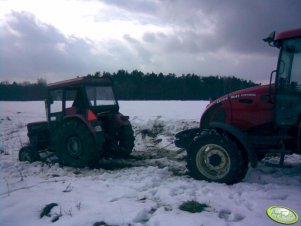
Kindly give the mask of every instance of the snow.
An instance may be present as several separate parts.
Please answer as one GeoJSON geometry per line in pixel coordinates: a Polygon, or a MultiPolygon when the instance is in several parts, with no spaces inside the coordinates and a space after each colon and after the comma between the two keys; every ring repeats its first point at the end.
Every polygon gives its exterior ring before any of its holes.
{"type": "MultiPolygon", "coordinates": [[[[195,180],[188,176],[185,167],[185,153],[171,144],[174,138],[175,133],[184,129],[198,126],[200,116],[209,102],[195,101],[120,101],[120,110],[124,115],[129,115],[135,131],[136,139],[135,143],[134,158],[126,160],[116,160],[106,159],[101,161],[102,169],[78,169],[67,167],[60,167],[57,163],[49,164],[37,162],[31,164],[18,161],[18,149],[28,141],[26,123],[45,120],[44,102],[0,102],[0,176],[1,180],[0,195],[0,225],[6,226],[49,225],[87,226],[97,223],[104,222],[108,225],[162,226],[169,225],[178,226],[223,225],[278,225],[266,216],[266,209],[273,205],[287,206],[301,215],[301,157],[297,155],[286,156],[285,162],[292,165],[292,168],[271,168],[262,163],[255,169],[249,169],[246,178],[240,183],[233,185],[218,184],[195,180]],[[209,206],[206,210],[200,213],[191,213],[180,210],[179,207],[183,201],[194,200],[209,206]],[[59,204],[52,209],[49,216],[40,217],[40,213],[45,206],[51,203],[59,204]],[[60,217],[55,223],[51,222],[56,216],[60,217]]],[[[265,161],[276,162],[279,158],[272,158],[265,161]]]]}

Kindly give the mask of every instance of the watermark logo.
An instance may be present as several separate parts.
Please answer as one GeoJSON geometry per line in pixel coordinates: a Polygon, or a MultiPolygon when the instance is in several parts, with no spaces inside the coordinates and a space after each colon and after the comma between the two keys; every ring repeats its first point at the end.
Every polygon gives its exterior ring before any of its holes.
{"type": "Polygon", "coordinates": [[[281,206],[272,206],[268,208],[266,212],[269,217],[270,218],[276,222],[288,225],[296,223],[298,221],[298,217],[297,213],[293,210],[289,208],[281,206]]]}

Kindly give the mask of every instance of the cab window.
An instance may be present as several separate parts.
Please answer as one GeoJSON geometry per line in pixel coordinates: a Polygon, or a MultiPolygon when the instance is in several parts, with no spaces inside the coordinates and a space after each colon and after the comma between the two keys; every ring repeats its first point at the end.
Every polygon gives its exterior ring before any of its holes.
{"type": "Polygon", "coordinates": [[[301,91],[301,39],[299,38],[297,39],[292,39],[284,41],[282,49],[279,63],[278,74],[278,87],[281,89],[290,89],[293,91],[301,91]]]}
{"type": "Polygon", "coordinates": [[[112,87],[108,86],[87,86],[86,89],[88,98],[91,105],[92,106],[100,106],[111,105],[115,105],[117,104],[113,91],[112,87]]]}
{"type": "Polygon", "coordinates": [[[61,90],[55,90],[50,92],[50,100],[51,98],[50,107],[50,113],[55,113],[62,112],[63,106],[62,102],[63,96],[63,91],[61,90]]]}

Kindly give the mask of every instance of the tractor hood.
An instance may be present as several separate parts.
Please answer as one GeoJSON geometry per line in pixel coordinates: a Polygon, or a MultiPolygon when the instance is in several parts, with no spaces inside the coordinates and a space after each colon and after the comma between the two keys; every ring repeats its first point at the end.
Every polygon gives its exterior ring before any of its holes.
{"type": "Polygon", "coordinates": [[[236,91],[229,94],[228,93],[228,98],[229,96],[230,100],[236,99],[243,100],[254,99],[255,97],[259,97],[263,95],[268,95],[269,93],[269,89],[270,85],[264,85],[262,86],[258,86],[249,88],[236,91]]]}
{"type": "Polygon", "coordinates": [[[227,94],[215,100],[208,105],[207,108],[210,108],[211,106],[225,101],[237,99],[244,100],[251,99],[259,95],[267,95],[269,91],[269,85],[264,85],[262,86],[258,86],[240,90],[227,94]]]}
{"type": "Polygon", "coordinates": [[[205,129],[208,128],[211,122],[218,122],[231,123],[232,117],[232,111],[238,107],[243,106],[250,106],[263,100],[269,100],[271,91],[272,91],[274,86],[264,85],[262,86],[258,86],[240,90],[227,94],[211,102],[207,107],[201,118],[200,125],[201,129],[205,129]]]}

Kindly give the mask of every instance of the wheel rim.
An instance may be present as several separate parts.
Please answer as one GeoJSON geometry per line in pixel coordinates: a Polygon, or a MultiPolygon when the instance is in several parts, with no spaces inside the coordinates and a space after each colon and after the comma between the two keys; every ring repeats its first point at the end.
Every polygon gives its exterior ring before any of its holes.
{"type": "Polygon", "coordinates": [[[67,151],[69,155],[73,158],[79,158],[82,154],[83,150],[82,149],[82,145],[80,140],[77,136],[73,136],[69,138],[68,137],[67,144],[67,151]]]}
{"type": "Polygon", "coordinates": [[[222,146],[214,144],[208,144],[203,146],[202,146],[197,153],[196,158],[196,165],[201,174],[208,178],[212,180],[215,180],[223,178],[228,174],[231,166],[231,163],[230,158],[227,152],[222,146]]]}

